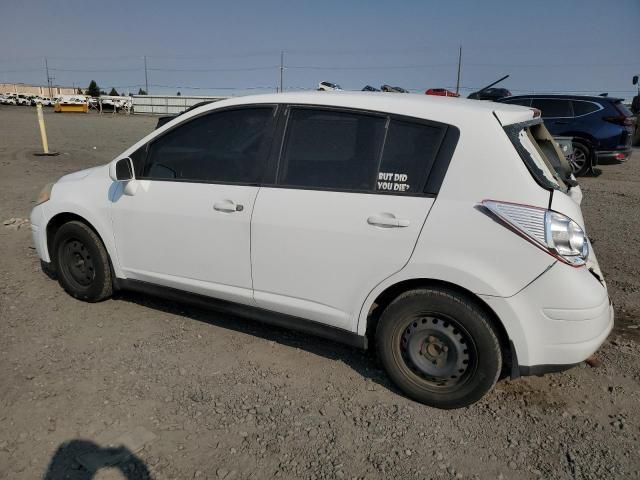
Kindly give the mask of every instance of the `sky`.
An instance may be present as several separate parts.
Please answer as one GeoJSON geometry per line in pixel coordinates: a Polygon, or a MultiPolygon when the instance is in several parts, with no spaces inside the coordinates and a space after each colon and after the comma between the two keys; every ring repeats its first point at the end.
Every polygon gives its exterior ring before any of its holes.
{"type": "Polygon", "coordinates": [[[500,84],[515,94],[529,92],[572,92],[590,94],[604,93],[629,99],[638,92],[631,82],[632,75],[640,74],[640,0],[432,1],[237,0],[224,2],[214,1],[138,0],[99,2],[70,0],[2,1],[0,37],[0,81],[46,85],[45,57],[53,84],[86,88],[93,78],[102,89],[136,92],[148,82],[150,94],[235,95],[276,91],[280,81],[281,51],[284,55],[283,83],[285,90],[316,88],[319,81],[332,81],[349,90],[359,90],[364,86],[398,85],[417,92],[440,87],[455,89],[459,46],[462,47],[461,94],[466,95],[509,73],[510,77],[500,84]],[[145,81],[144,58],[147,62],[147,77],[145,81]]]}

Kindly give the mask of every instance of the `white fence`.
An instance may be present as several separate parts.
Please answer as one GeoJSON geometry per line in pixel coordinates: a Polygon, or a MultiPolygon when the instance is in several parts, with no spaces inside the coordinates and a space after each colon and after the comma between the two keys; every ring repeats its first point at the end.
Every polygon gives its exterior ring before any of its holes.
{"type": "Polygon", "coordinates": [[[227,97],[197,96],[174,96],[152,95],[133,95],[133,114],[168,115],[180,113],[189,107],[200,102],[207,101],[217,101],[225,99],[227,97]]]}

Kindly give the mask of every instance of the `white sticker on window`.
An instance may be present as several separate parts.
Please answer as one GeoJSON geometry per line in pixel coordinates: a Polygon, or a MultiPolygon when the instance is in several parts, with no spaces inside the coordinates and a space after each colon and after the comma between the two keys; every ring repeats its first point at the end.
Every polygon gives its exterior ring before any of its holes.
{"type": "Polygon", "coordinates": [[[377,190],[384,191],[407,192],[410,188],[408,181],[408,175],[403,173],[385,172],[379,172],[377,184],[377,190]]]}

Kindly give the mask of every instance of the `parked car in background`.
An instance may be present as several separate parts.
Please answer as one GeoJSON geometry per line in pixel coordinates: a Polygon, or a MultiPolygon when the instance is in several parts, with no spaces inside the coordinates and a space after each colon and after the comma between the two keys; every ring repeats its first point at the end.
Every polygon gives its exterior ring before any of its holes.
{"type": "Polygon", "coordinates": [[[6,94],[3,99],[1,103],[8,105],[17,105],[17,95],[15,94],[6,94]]]}
{"type": "Polygon", "coordinates": [[[323,81],[318,84],[318,86],[317,90],[320,91],[333,91],[342,90],[342,89],[339,85],[329,82],[325,81],[323,81]]]}
{"type": "Polygon", "coordinates": [[[380,89],[378,89],[372,86],[368,85],[365,85],[367,86],[363,87],[362,91],[375,92],[380,92],[380,89]]]}
{"type": "Polygon", "coordinates": [[[409,91],[401,87],[386,85],[386,84],[381,86],[381,90],[384,92],[401,93],[410,93],[409,91]]]}
{"type": "Polygon", "coordinates": [[[429,88],[431,89],[426,90],[425,94],[428,95],[440,96],[455,97],[459,97],[460,95],[456,93],[446,89],[442,88],[429,88]]]}
{"type": "Polygon", "coordinates": [[[510,91],[504,88],[500,88],[492,87],[493,88],[488,88],[475,92],[471,93],[467,98],[471,99],[496,101],[497,100],[505,97],[509,97],[512,95],[510,91]]]}
{"type": "Polygon", "coordinates": [[[17,105],[23,106],[27,106],[31,104],[31,96],[24,94],[18,94],[16,98],[17,105]]]}
{"type": "Polygon", "coordinates": [[[446,101],[423,95],[373,95],[355,91],[338,95],[305,92],[238,97],[199,107],[141,139],[108,164],[69,174],[42,189],[31,215],[31,229],[38,257],[71,296],[89,302],[103,301],[119,289],[129,289],[224,310],[364,348],[375,345],[380,360],[392,381],[410,398],[438,408],[456,408],[470,405],[484,396],[505,372],[513,377],[565,370],[593,355],[613,328],[613,310],[597,260],[586,235],[584,218],[568,184],[555,173],[547,156],[560,154],[546,128],[532,109],[486,102],[446,101]]]}
{"type": "Polygon", "coordinates": [[[599,96],[530,94],[509,97],[498,100],[503,103],[520,105],[539,109],[547,127],[553,136],[573,136],[574,158],[574,173],[578,176],[591,171],[598,162],[604,159],[626,160],[630,155],[635,123],[635,119],[632,113],[622,102],[620,98],[599,96]]]}

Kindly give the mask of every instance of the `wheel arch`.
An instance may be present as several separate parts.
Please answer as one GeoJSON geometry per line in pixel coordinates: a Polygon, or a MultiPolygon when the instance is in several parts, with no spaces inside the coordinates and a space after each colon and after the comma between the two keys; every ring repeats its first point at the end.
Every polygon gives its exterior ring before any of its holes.
{"type": "Polygon", "coordinates": [[[389,286],[377,295],[367,315],[365,335],[368,341],[369,348],[373,346],[375,341],[375,332],[381,315],[384,310],[393,300],[406,291],[418,288],[442,288],[455,292],[473,302],[482,312],[486,314],[498,338],[503,358],[503,375],[508,374],[512,370],[513,360],[517,359],[508,333],[503,323],[495,312],[482,298],[465,288],[445,280],[429,278],[413,278],[400,281],[389,286]]]}
{"type": "Polygon", "coordinates": [[[55,268],[55,253],[53,247],[55,236],[60,227],[68,222],[75,221],[81,222],[91,229],[98,237],[104,246],[107,252],[111,266],[112,274],[114,273],[113,257],[114,257],[110,249],[109,243],[105,241],[104,235],[95,227],[94,223],[89,220],[85,217],[76,213],[64,211],[54,214],[47,223],[46,228],[46,240],[47,248],[51,262],[51,268],[55,268]]]}

